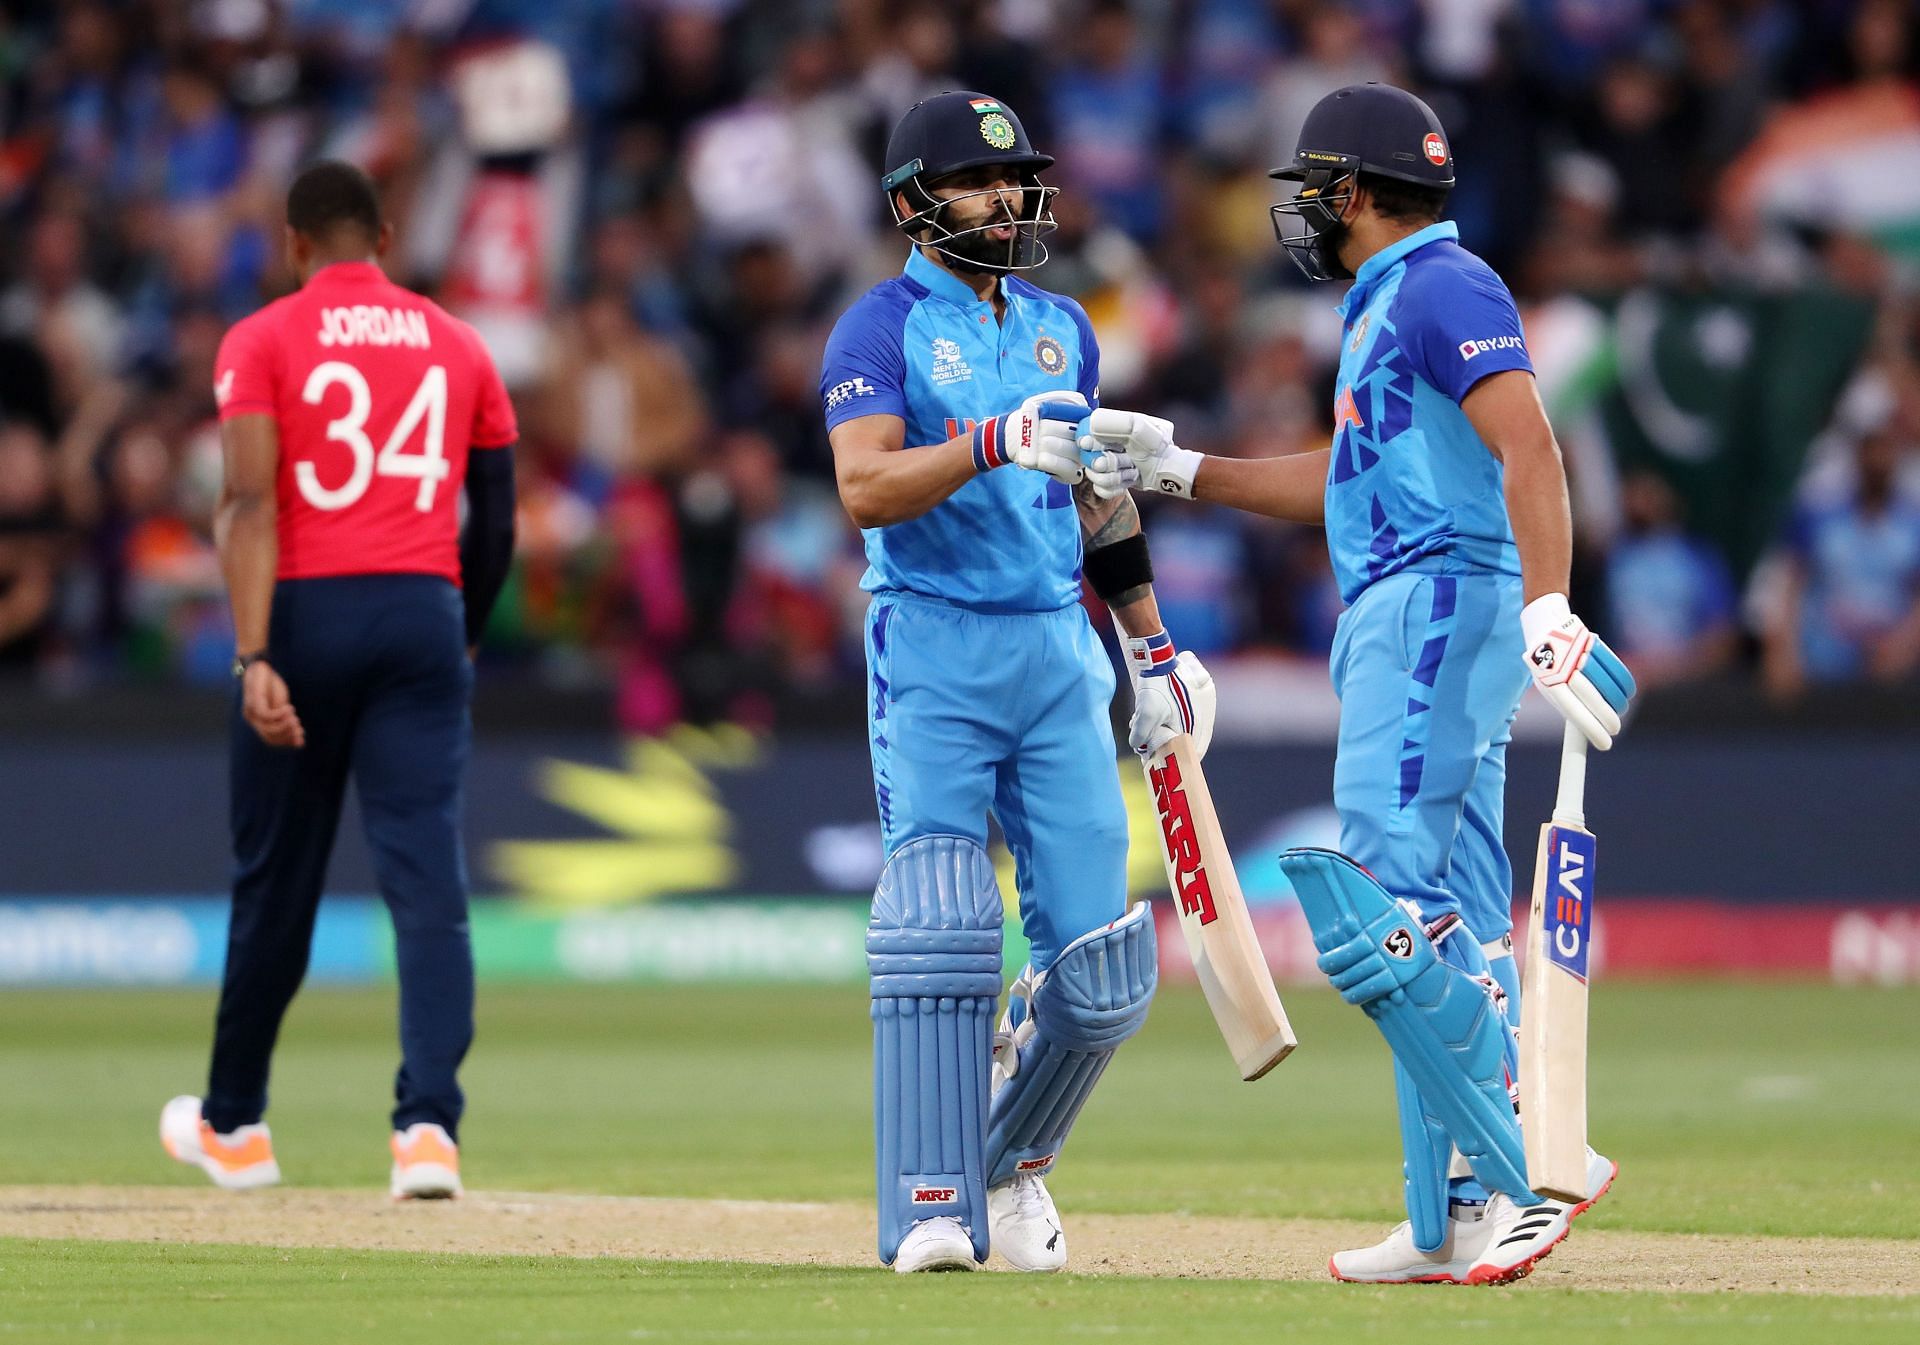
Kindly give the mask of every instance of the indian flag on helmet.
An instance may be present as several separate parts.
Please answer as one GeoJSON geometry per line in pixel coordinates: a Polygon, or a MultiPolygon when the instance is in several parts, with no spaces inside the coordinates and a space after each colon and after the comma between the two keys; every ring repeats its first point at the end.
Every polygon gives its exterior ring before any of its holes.
{"type": "Polygon", "coordinates": [[[1004,112],[1003,106],[995,100],[988,98],[975,98],[970,100],[971,109],[977,114],[983,114],[991,112],[1004,112]]]}
{"type": "Polygon", "coordinates": [[[1863,235],[1894,252],[1920,256],[1920,95],[1905,84],[1877,84],[1827,95],[1777,111],[1748,148],[1728,169],[1724,191],[1731,202],[1767,217],[1863,235]]]}

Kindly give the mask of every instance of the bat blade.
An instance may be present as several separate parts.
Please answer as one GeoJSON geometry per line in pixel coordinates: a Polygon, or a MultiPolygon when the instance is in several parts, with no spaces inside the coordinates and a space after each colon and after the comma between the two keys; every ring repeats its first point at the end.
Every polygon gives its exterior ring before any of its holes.
{"type": "Polygon", "coordinates": [[[1183,935],[1203,993],[1244,1081],[1259,1079],[1286,1057],[1297,1044],[1254,929],[1191,736],[1178,735],[1144,764],[1159,823],[1161,851],[1183,935]]]}
{"type": "Polygon", "coordinates": [[[1520,1099],[1529,1184],[1538,1193],[1576,1202],[1586,1200],[1586,1179],[1589,970],[1597,841],[1588,830],[1559,821],[1542,825],[1530,911],[1523,979],[1520,1042],[1520,1099]]]}

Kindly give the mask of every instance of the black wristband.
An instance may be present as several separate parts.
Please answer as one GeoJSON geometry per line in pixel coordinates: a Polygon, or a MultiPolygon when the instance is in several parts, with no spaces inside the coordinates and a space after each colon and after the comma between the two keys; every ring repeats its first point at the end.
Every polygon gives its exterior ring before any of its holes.
{"type": "Polygon", "coordinates": [[[1084,576],[1096,595],[1109,602],[1119,595],[1153,582],[1153,571],[1146,539],[1143,534],[1137,533],[1085,554],[1083,566],[1084,576]]]}

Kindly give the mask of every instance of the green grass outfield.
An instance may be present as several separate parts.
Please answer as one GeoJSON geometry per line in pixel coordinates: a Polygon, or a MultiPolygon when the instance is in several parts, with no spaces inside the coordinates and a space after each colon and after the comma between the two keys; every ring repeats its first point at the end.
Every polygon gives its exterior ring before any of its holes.
{"type": "MultiPolygon", "coordinates": [[[[404,1321],[406,1341],[1018,1339],[1403,1339],[1426,1323],[1581,1332],[1598,1338],[1770,1341],[1912,1339],[1920,1329],[1920,1299],[1446,1290],[1363,1290],[1326,1283],[952,1276],[905,1280],[878,1271],[0,1240],[0,1341],[362,1340],[404,1321]]],[[[484,989],[463,1142],[466,1181],[476,1189],[832,1201],[865,1200],[871,1188],[867,1027],[861,990],[496,988],[484,989]]],[[[1581,1223],[1585,1229],[1913,1239],[1920,1250],[1920,992],[1796,986],[1609,984],[1598,988],[1594,1010],[1593,1135],[1624,1167],[1617,1190],[1581,1223]]],[[[1075,1210],[1366,1219],[1386,1227],[1400,1217],[1386,1053],[1366,1021],[1322,991],[1287,996],[1303,1047],[1260,1084],[1239,1084],[1197,992],[1165,992],[1146,1031],[1109,1073],[1052,1186],[1069,1222],[1075,1210]]],[[[154,1122],[166,1097],[201,1087],[213,1000],[210,991],[0,993],[1,1185],[202,1183],[159,1153],[154,1122]]],[[[378,1189],[385,1180],[385,1108],[394,1061],[392,991],[310,991],[297,1002],[282,1038],[270,1119],[289,1183],[378,1189]]]]}

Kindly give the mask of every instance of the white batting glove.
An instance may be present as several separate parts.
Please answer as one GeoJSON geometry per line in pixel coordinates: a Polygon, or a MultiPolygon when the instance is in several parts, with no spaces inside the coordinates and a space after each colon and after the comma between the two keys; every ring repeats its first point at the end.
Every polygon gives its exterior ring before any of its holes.
{"type": "Polygon", "coordinates": [[[1127,637],[1123,643],[1136,701],[1129,729],[1129,745],[1139,754],[1149,758],[1174,736],[1183,733],[1191,734],[1197,755],[1204,756],[1213,735],[1217,697],[1212,677],[1193,653],[1184,651],[1176,653],[1170,636],[1164,630],[1148,637],[1127,637]]]}
{"type": "Polygon", "coordinates": [[[1027,399],[1018,409],[975,426],[972,441],[975,470],[983,472],[1009,464],[1040,471],[1067,485],[1076,485],[1085,474],[1075,438],[1079,421],[1085,418],[1090,407],[1085,397],[1076,391],[1037,394],[1027,399]]]}
{"type": "Polygon", "coordinates": [[[1600,751],[1608,750],[1621,728],[1621,717],[1635,691],[1634,678],[1616,654],[1571,611],[1566,595],[1554,593],[1533,600],[1521,613],[1526,660],[1537,690],[1600,751]]]}
{"type": "Polygon", "coordinates": [[[1086,473],[1100,499],[1110,498],[1132,488],[1192,499],[1194,478],[1205,455],[1174,445],[1172,422],[1145,414],[1104,408],[1093,413],[1089,421],[1089,433],[1080,439],[1079,449],[1092,457],[1086,473]]]}

